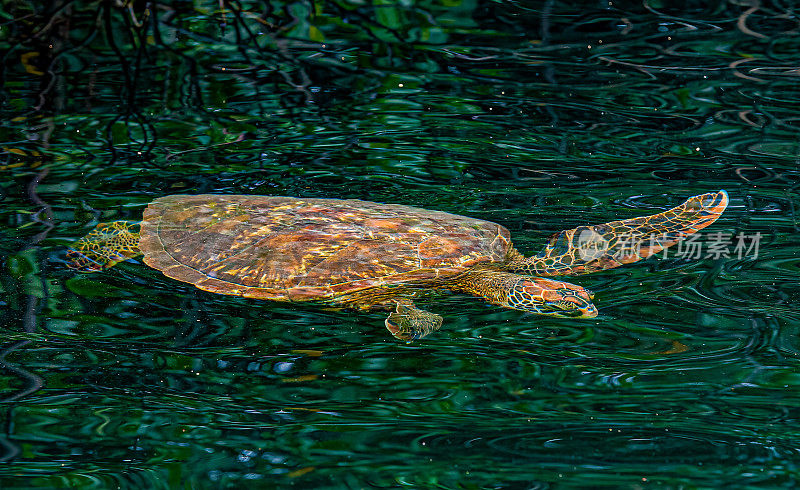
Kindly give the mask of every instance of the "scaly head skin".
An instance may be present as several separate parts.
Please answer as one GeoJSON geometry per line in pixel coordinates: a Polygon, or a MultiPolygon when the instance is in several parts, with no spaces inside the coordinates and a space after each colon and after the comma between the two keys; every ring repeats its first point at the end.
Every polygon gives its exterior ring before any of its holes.
{"type": "Polygon", "coordinates": [[[597,316],[598,312],[592,301],[594,295],[583,287],[560,281],[532,277],[530,278],[521,278],[508,292],[505,306],[516,309],[539,314],[563,317],[580,318],[592,318],[597,316]]]}
{"type": "Polygon", "coordinates": [[[480,296],[492,304],[538,314],[576,318],[592,318],[597,316],[597,309],[592,303],[593,293],[580,286],[556,280],[517,274],[487,267],[477,267],[461,275],[450,279],[445,287],[452,290],[480,296]]]}

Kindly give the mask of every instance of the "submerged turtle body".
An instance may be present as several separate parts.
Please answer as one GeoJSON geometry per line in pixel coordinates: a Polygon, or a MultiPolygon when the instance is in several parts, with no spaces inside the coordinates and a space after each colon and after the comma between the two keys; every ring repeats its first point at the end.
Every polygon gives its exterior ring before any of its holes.
{"type": "Polygon", "coordinates": [[[540,314],[574,317],[597,316],[591,293],[582,287],[542,276],[585,274],[641,260],[712,224],[729,204],[725,190],[694,196],[675,208],[653,215],[576,228],[555,233],[539,254],[527,258],[513,248],[508,230],[497,223],[409,206],[349,200],[237,195],[174,195],[155,199],[145,210],[138,234],[130,222],[102,224],[75,244],[68,254],[74,268],[86,271],[101,270],[141,254],[145,263],[168,276],[211,292],[280,301],[321,301],[327,304],[365,309],[378,308],[392,310],[385,323],[392,334],[405,341],[421,337],[440,327],[443,317],[415,307],[411,299],[419,290],[444,289],[476,295],[493,304],[540,314]]]}
{"type": "Polygon", "coordinates": [[[511,248],[510,233],[506,228],[491,222],[425,209],[355,200],[301,199],[286,197],[230,195],[172,195],[154,200],[144,212],[139,243],[146,264],[177,280],[191,283],[204,290],[261,299],[298,301],[323,300],[365,289],[444,279],[458,274],[480,263],[504,263],[511,248]]]}

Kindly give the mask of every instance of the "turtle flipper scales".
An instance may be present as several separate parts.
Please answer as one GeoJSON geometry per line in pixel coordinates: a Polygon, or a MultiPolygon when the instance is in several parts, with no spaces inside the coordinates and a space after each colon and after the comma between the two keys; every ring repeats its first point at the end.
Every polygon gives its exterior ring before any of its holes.
{"type": "Polygon", "coordinates": [[[114,221],[116,222],[98,224],[94,230],[73,244],[67,252],[68,264],[70,268],[83,272],[94,272],[112,267],[118,263],[135,257],[141,254],[138,246],[139,240],[139,234],[133,230],[139,225],[135,223],[124,221],[114,221]]]}
{"type": "Polygon", "coordinates": [[[442,316],[417,308],[412,301],[406,298],[396,298],[396,311],[391,313],[385,321],[386,327],[395,338],[409,342],[425,337],[432,332],[440,329],[443,320],[442,316]]]}
{"type": "Polygon", "coordinates": [[[509,269],[539,275],[566,275],[583,274],[616,267],[646,258],[678,242],[715,222],[727,207],[729,199],[725,190],[690,197],[682,204],[664,212],[653,215],[576,228],[562,231],[552,236],[545,248],[536,256],[514,260],[509,264],[509,269]]]}

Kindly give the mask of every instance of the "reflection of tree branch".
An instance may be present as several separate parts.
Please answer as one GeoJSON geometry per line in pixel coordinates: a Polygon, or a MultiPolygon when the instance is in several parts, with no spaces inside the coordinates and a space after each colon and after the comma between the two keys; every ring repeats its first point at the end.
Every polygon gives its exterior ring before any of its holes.
{"type": "Polygon", "coordinates": [[[142,21],[138,20],[134,11],[134,3],[132,0],[128,0],[124,1],[116,0],[115,6],[119,8],[127,9],[132,23],[135,27],[140,28],[143,26],[146,21],[149,14],[149,9],[145,9],[143,15],[142,21]]]}
{"type": "Polygon", "coordinates": [[[758,2],[756,2],[756,5],[751,7],[741,14],[738,19],[737,24],[737,28],[743,33],[754,37],[763,39],[769,37],[765,35],[754,31],[747,27],[746,23],[749,16],[759,10],[758,2]]]}
{"type": "MultiPolygon", "coordinates": [[[[96,30],[89,31],[85,38],[75,43],[69,43],[70,25],[71,20],[68,14],[61,14],[63,6],[52,13],[50,20],[46,26],[35,34],[30,36],[31,39],[36,39],[45,32],[49,31],[58,23],[61,32],[57,32],[50,35],[50,40],[47,46],[41,44],[33,53],[41,60],[47,60],[47,66],[43,68],[42,76],[48,76],[43,81],[38,104],[32,108],[39,112],[48,105],[48,95],[56,84],[58,73],[56,65],[62,57],[85,46],[94,38],[96,30]],[[72,44],[70,48],[63,48],[68,44],[72,44]]],[[[100,6],[97,15],[98,17],[102,8],[100,6]]]]}
{"type": "MultiPolygon", "coordinates": [[[[1,352],[0,353],[0,367],[17,375],[26,382],[26,386],[19,391],[7,397],[0,398],[0,403],[7,403],[22,398],[35,392],[42,388],[44,384],[43,379],[36,374],[8,363],[5,359],[8,354],[24,346],[30,342],[29,340],[24,340],[14,344],[1,352]]],[[[0,453],[0,462],[9,461],[13,459],[21,452],[20,448],[5,435],[0,435],[0,447],[2,447],[2,453],[0,453]]],[[[35,310],[36,303],[30,301],[26,310],[26,318],[28,317],[27,312],[35,310]]],[[[11,429],[10,425],[5,428],[4,432],[10,436],[11,429]]],[[[11,421],[11,413],[7,413],[7,420],[11,421]]],[[[7,411],[10,412],[11,408],[7,411]]]]}
{"type": "MultiPolygon", "coordinates": [[[[6,357],[14,351],[20,349],[28,344],[31,340],[23,340],[12,345],[0,352],[0,368],[15,374],[25,382],[25,387],[16,393],[1,399],[0,402],[7,402],[17,400],[37,391],[43,387],[44,383],[43,378],[36,374],[7,362],[6,357]]],[[[39,212],[33,215],[33,220],[44,225],[46,229],[32,237],[25,250],[36,248],[54,226],[53,221],[53,214],[51,206],[40,197],[37,192],[38,184],[48,175],[48,168],[43,168],[27,186],[26,190],[29,200],[40,208],[39,212]],[[43,213],[45,219],[40,218],[43,213]]],[[[26,294],[26,307],[22,318],[23,330],[28,333],[35,333],[37,326],[37,312],[39,305],[39,298],[32,294],[26,294]]],[[[0,457],[0,461],[12,458],[17,454],[18,449],[9,440],[0,440],[1,445],[11,449],[0,457]]],[[[42,282],[42,290],[46,297],[48,289],[44,274],[45,266],[41,264],[39,277],[42,282]]]]}
{"type": "Polygon", "coordinates": [[[33,215],[32,219],[37,222],[42,224],[47,228],[33,237],[27,248],[31,248],[43,240],[49,232],[54,227],[53,220],[53,215],[52,208],[44,201],[40,197],[36,191],[36,187],[47,175],[49,171],[45,166],[34,178],[27,186],[27,193],[30,200],[35,204],[41,207],[39,211],[33,215]],[[42,220],[39,216],[44,213],[46,219],[42,220]]]}
{"type": "Polygon", "coordinates": [[[161,26],[168,28],[178,29],[170,25],[169,19],[176,14],[175,10],[166,6],[158,5],[162,10],[166,10],[165,19],[161,20],[157,14],[154,6],[153,14],[150,17],[152,34],[156,44],[157,45],[181,58],[188,66],[190,75],[189,80],[189,86],[193,89],[186,100],[191,101],[193,96],[197,107],[203,107],[203,97],[199,82],[198,70],[197,60],[173,48],[170,43],[165,42],[161,35],[161,26]]]}
{"type": "Polygon", "coordinates": [[[303,83],[301,84],[294,83],[290,75],[282,70],[278,72],[284,79],[286,83],[293,87],[296,90],[304,94],[305,99],[306,103],[311,102],[312,98],[311,92],[307,89],[311,85],[311,81],[306,72],[304,68],[299,68],[299,72],[303,83]]]}
{"type": "Polygon", "coordinates": [[[498,55],[492,55],[480,57],[470,57],[464,54],[458,53],[446,48],[441,48],[441,51],[460,59],[464,59],[470,61],[483,61],[500,58],[498,55]]]}
{"type": "MultiPolygon", "coordinates": [[[[22,368],[16,366],[6,361],[6,356],[12,352],[23,347],[32,341],[24,340],[11,345],[0,353],[0,367],[17,375],[26,382],[26,386],[15,394],[0,399],[0,402],[5,403],[16,400],[33,393],[42,388],[44,384],[43,380],[40,376],[22,368]]],[[[29,302],[26,313],[26,317],[35,316],[35,312],[36,302],[29,302]],[[33,312],[30,316],[27,312],[33,312]]]]}
{"type": "MultiPolygon", "coordinates": [[[[649,70],[662,72],[681,71],[718,72],[727,69],[724,67],[697,67],[675,66],[663,66],[629,62],[618,60],[604,56],[599,56],[596,58],[611,65],[620,65],[634,68],[650,76],[651,78],[656,79],[656,78],[649,70]]],[[[742,60],[739,60],[729,65],[728,68],[733,68],[738,64],[748,60],[746,59],[742,60]]],[[[757,81],[761,79],[753,79],[757,81]]]]}
{"type": "MultiPolygon", "coordinates": [[[[114,124],[122,119],[128,129],[128,136],[131,141],[135,140],[130,130],[129,121],[130,116],[142,127],[144,138],[139,148],[142,153],[149,154],[155,144],[155,137],[151,143],[148,132],[155,133],[154,129],[137,108],[136,99],[138,80],[141,69],[141,61],[146,48],[146,41],[143,28],[144,23],[140,23],[134,16],[131,9],[131,18],[124,16],[126,30],[122,30],[127,33],[132,46],[138,46],[138,51],[133,68],[116,42],[114,33],[118,31],[114,27],[114,19],[111,4],[106,4],[103,10],[103,20],[107,43],[118,59],[124,79],[126,107],[125,114],[118,115],[107,127],[107,137],[110,151],[112,155],[112,161],[116,160],[116,149],[114,145],[112,130],[114,124]]],[[[128,8],[128,4],[118,5],[118,7],[128,8]]],[[[145,15],[143,22],[147,19],[145,15]]]]}
{"type": "MultiPolygon", "coordinates": [[[[16,457],[21,451],[17,445],[10,441],[4,436],[0,436],[0,445],[3,451],[0,455],[0,462],[4,462],[9,461],[16,457]]],[[[11,415],[7,413],[7,420],[11,420],[11,415]]]]}
{"type": "Polygon", "coordinates": [[[54,22],[61,17],[60,13],[69,7],[71,4],[76,3],[76,0],[70,0],[59,6],[50,13],[50,20],[40,29],[37,32],[33,33],[31,37],[35,39],[40,37],[47,33],[53,26],[54,22]]]}
{"type": "Polygon", "coordinates": [[[747,75],[744,74],[737,69],[738,65],[747,62],[756,60],[753,58],[743,58],[733,62],[728,65],[733,71],[734,76],[759,82],[765,82],[765,80],[747,75]]]}
{"type": "Polygon", "coordinates": [[[238,142],[243,141],[246,133],[242,132],[244,133],[240,133],[234,141],[227,142],[210,145],[199,148],[196,148],[177,152],[168,154],[165,158],[168,161],[180,155],[192,152],[201,151],[205,151],[211,148],[234,144],[238,142]]]}

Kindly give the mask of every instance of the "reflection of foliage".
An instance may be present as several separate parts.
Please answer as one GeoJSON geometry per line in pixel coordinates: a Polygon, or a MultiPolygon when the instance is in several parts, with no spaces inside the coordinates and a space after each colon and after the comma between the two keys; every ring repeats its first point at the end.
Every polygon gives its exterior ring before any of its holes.
{"type": "MultiPolygon", "coordinates": [[[[791,115],[774,108],[767,117],[751,100],[762,96],[726,90],[730,73],[770,85],[769,93],[785,92],[781,57],[791,58],[790,30],[771,29],[768,40],[757,30],[778,25],[783,12],[769,9],[738,11],[734,5],[708,10],[701,4],[666,19],[654,15],[655,3],[638,11],[594,11],[564,3],[546,2],[540,9],[470,1],[402,3],[382,2],[197,2],[149,3],[114,1],[76,1],[46,7],[37,2],[15,2],[6,13],[11,20],[0,39],[6,53],[4,97],[8,108],[18,115],[9,128],[36,136],[71,166],[79,158],[84,172],[100,183],[113,177],[116,186],[166,166],[185,176],[225,172],[273,172],[291,162],[309,162],[319,176],[331,176],[350,166],[356,174],[395,173],[398,165],[411,176],[455,179],[479,152],[515,166],[524,165],[532,151],[554,150],[553,158],[599,158],[628,147],[626,158],[644,159],[654,146],[634,144],[652,129],[670,135],[655,144],[656,156],[695,155],[697,142],[710,135],[727,140],[725,151],[740,154],[735,138],[754,127],[769,125],[778,132],[791,115]],[[747,104],[744,119],[732,122],[724,106],[747,104]],[[731,26],[730,37],[708,35],[720,26],[731,26]],[[335,146],[320,147],[314,143],[321,134],[335,146]],[[720,115],[714,128],[703,123],[712,113],[720,115]],[[769,57],[755,54],[769,41],[769,57]],[[518,149],[517,138],[526,139],[530,145],[518,149]],[[564,126],[571,130],[570,142],[563,139],[564,126]],[[749,26],[745,38],[736,27],[749,26]],[[525,128],[511,122],[524,118],[525,128]],[[583,128],[570,124],[581,119],[583,128]]],[[[195,188],[199,182],[168,182],[195,188]]]]}
{"type": "MultiPolygon", "coordinates": [[[[414,38],[445,40],[444,30],[433,24],[431,12],[391,5],[375,5],[368,8],[330,2],[315,4],[304,2],[265,5],[260,2],[241,2],[172,5],[112,2],[73,2],[50,10],[31,4],[20,3],[9,13],[18,19],[14,38],[18,43],[8,55],[20,58],[18,68],[42,80],[38,98],[16,108],[33,107],[45,113],[83,112],[100,103],[119,103],[121,110],[103,127],[83,127],[96,138],[105,138],[111,151],[122,150],[128,158],[148,159],[162,133],[187,135],[188,125],[194,130],[191,139],[205,146],[234,142],[239,135],[257,131],[256,118],[282,119],[298,103],[312,104],[324,115],[341,98],[351,98],[353,91],[374,90],[395,82],[393,75],[381,71],[400,68],[414,38]],[[374,82],[364,77],[363,63],[373,64],[374,82]],[[66,98],[63,89],[65,83],[76,87],[66,98]],[[195,115],[185,119],[187,108],[195,115]],[[350,43],[336,40],[350,38],[350,43]],[[330,80],[341,80],[332,86],[330,80]]],[[[427,62],[422,54],[419,64],[424,67],[427,62]]]]}

